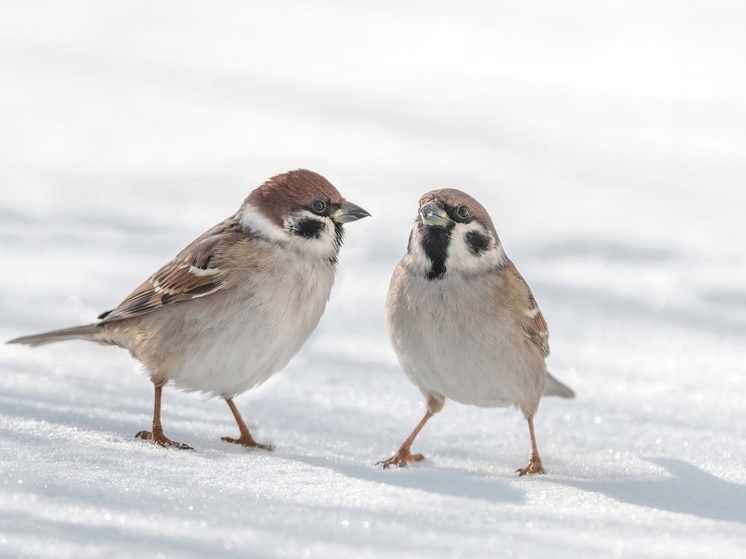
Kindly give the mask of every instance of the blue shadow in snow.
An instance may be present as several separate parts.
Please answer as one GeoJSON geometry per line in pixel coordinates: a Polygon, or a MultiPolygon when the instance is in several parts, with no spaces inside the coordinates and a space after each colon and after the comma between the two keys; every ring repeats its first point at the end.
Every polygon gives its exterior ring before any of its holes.
{"type": "Polygon", "coordinates": [[[294,455],[294,459],[312,466],[329,469],[342,475],[366,481],[404,488],[418,490],[439,495],[481,500],[496,503],[526,504],[525,493],[499,480],[492,478],[480,478],[472,472],[454,469],[428,469],[416,467],[409,469],[385,470],[376,467],[357,464],[344,464],[320,457],[294,455]]]}
{"type": "Polygon", "coordinates": [[[568,481],[564,483],[582,490],[604,494],[618,501],[670,512],[688,514],[703,518],[735,522],[746,524],[746,486],[723,480],[710,474],[695,466],[681,460],[670,458],[647,458],[646,461],[664,468],[671,476],[658,480],[641,480],[572,482],[568,481]]]}

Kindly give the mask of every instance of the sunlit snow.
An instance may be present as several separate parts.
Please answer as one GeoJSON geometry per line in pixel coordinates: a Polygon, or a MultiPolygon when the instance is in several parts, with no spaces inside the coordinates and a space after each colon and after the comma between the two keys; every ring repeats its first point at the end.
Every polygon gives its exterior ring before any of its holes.
{"type": "Polygon", "coordinates": [[[236,400],[259,441],[276,444],[276,452],[248,451],[220,442],[221,436],[238,434],[226,404],[167,387],[163,420],[168,435],[195,447],[195,452],[158,449],[133,437],[152,419],[152,386],[125,351],[76,342],[34,348],[0,344],[0,557],[387,557],[738,557],[746,551],[746,226],[746,39],[743,6],[735,2],[334,2],[136,1],[3,2],[0,10],[0,340],[89,321],[112,307],[192,239],[234,211],[249,191],[273,174],[304,166],[321,173],[374,217],[349,226],[333,296],[318,330],[284,372],[236,400]],[[428,459],[406,470],[382,471],[373,464],[393,453],[424,412],[423,398],[400,369],[386,338],[383,308],[390,273],[403,253],[420,194],[438,186],[465,189],[488,207],[508,254],[529,282],[550,327],[550,369],[579,394],[575,400],[545,399],[536,418],[538,444],[549,475],[518,478],[514,471],[529,459],[528,429],[518,411],[447,404],[414,444],[428,459]]]}

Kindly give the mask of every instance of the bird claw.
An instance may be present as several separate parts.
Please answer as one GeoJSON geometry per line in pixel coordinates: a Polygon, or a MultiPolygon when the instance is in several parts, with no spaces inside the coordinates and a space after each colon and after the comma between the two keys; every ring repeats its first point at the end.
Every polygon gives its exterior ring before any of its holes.
{"type": "Polygon", "coordinates": [[[237,444],[249,448],[257,448],[269,451],[274,451],[276,446],[269,444],[262,444],[255,441],[251,436],[247,437],[242,435],[238,438],[226,437],[222,437],[221,440],[228,443],[237,444]]]}
{"type": "Polygon", "coordinates": [[[159,432],[154,433],[150,431],[140,431],[135,436],[136,438],[149,441],[162,447],[171,447],[183,450],[195,450],[191,446],[168,439],[162,432],[158,433],[159,432]]]}
{"type": "Polygon", "coordinates": [[[385,460],[377,462],[375,465],[380,466],[384,469],[387,469],[392,466],[405,467],[414,462],[419,462],[425,459],[422,454],[412,454],[407,450],[400,449],[395,455],[385,460]]]}
{"type": "Polygon", "coordinates": [[[529,462],[528,466],[524,468],[520,468],[515,471],[519,473],[519,477],[529,474],[546,474],[546,470],[544,469],[540,458],[534,458],[532,457],[529,462]]]}

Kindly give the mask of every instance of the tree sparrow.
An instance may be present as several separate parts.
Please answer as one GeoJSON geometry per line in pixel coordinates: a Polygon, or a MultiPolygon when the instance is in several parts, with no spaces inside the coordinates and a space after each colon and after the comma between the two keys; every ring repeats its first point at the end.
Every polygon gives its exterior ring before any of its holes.
{"type": "Polygon", "coordinates": [[[312,333],[323,313],[333,285],[338,254],[343,238],[343,224],[369,216],[367,211],[345,200],[329,180],[309,170],[297,170],[274,176],[250,193],[236,213],[200,236],[131,293],[118,307],[101,315],[97,323],[18,338],[8,342],[35,346],[64,340],[79,339],[125,348],[144,365],[155,387],[153,430],[140,432],[136,436],[164,446],[191,448],[166,438],[161,423],[161,388],[169,382],[182,389],[225,398],[238,426],[241,436],[221,440],[246,446],[272,449],[255,441],[232,398],[260,384],[285,367],[312,333]]]}
{"type": "Polygon", "coordinates": [[[379,463],[385,468],[394,465],[402,467],[424,459],[421,454],[410,454],[411,445],[427,421],[443,408],[446,397],[461,403],[487,407],[517,406],[527,418],[532,449],[528,466],[516,471],[521,475],[545,472],[537,448],[532,421],[543,393],[572,399],[574,392],[549,374],[544,363],[549,351],[547,326],[529,287],[505,253],[491,218],[483,206],[468,194],[455,189],[442,189],[426,193],[419,201],[419,214],[410,234],[407,252],[394,270],[387,297],[386,310],[389,338],[407,376],[420,390],[427,400],[426,414],[395,455],[379,463]]]}

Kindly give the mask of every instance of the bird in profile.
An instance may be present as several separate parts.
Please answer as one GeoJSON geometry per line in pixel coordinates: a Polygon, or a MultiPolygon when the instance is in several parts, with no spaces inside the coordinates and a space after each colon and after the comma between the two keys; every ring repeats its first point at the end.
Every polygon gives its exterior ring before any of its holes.
{"type": "Polygon", "coordinates": [[[420,390],[426,399],[427,411],[420,422],[394,455],[378,464],[384,467],[403,466],[423,460],[422,454],[412,454],[411,445],[429,419],[443,409],[446,399],[482,407],[518,407],[528,422],[531,450],[529,465],[516,471],[521,475],[545,472],[537,447],[533,420],[542,394],[573,398],[574,392],[546,371],[545,359],[549,354],[547,325],[526,282],[506,255],[490,216],[483,206],[470,195],[455,189],[439,189],[424,194],[419,201],[419,212],[410,234],[407,251],[393,272],[386,303],[386,316],[390,340],[406,375],[420,390]]]}
{"type": "Polygon", "coordinates": [[[343,225],[371,215],[366,210],[346,200],[326,178],[314,172],[302,169],[276,175],[251,192],[236,213],[204,233],[134,290],[118,307],[99,316],[99,322],[13,339],[7,343],[39,345],[68,340],[83,340],[122,347],[143,364],[155,388],[152,430],[139,432],[136,436],[162,446],[190,449],[187,445],[166,438],[161,421],[162,388],[170,383],[181,389],[224,398],[239,428],[239,437],[223,437],[226,442],[267,449],[273,448],[255,441],[233,400],[236,396],[259,385],[284,368],[316,328],[330,296],[344,234],[343,225]]]}

